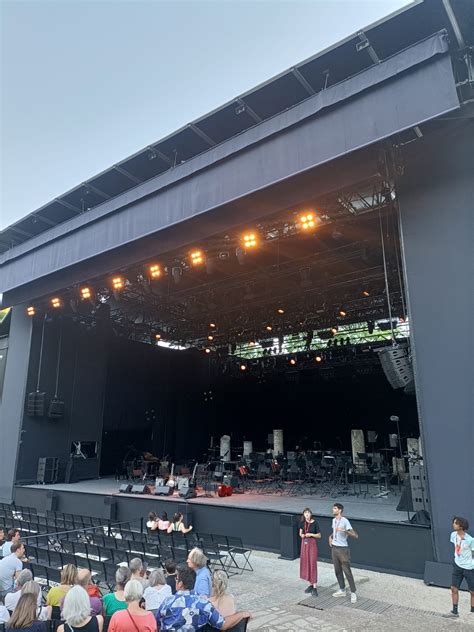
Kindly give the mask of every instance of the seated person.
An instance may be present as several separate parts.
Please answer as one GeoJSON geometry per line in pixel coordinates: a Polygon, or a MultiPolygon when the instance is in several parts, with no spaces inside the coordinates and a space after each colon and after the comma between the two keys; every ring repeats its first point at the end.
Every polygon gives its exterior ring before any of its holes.
{"type": "Polygon", "coordinates": [[[156,619],[153,614],[141,608],[140,603],[143,597],[143,585],[137,580],[132,579],[126,584],[124,593],[127,604],[127,609],[115,612],[109,623],[108,632],[157,632],[157,627],[156,619]]]}
{"type": "Polygon", "coordinates": [[[2,557],[8,556],[11,552],[11,548],[14,542],[19,542],[21,538],[21,532],[17,529],[10,529],[7,534],[7,538],[6,542],[2,545],[2,557]]]}
{"type": "Polygon", "coordinates": [[[7,593],[12,592],[14,585],[14,583],[23,567],[22,559],[23,559],[25,552],[25,547],[21,542],[17,541],[11,545],[11,552],[5,557],[0,560],[0,598],[4,599],[7,593]]]}
{"type": "Polygon", "coordinates": [[[17,606],[22,595],[28,594],[32,594],[36,597],[38,606],[37,611],[37,619],[40,621],[45,621],[51,619],[52,613],[52,609],[50,606],[42,607],[41,604],[41,587],[36,581],[30,580],[25,583],[19,593],[9,593],[14,595],[19,594],[19,597],[16,602],[11,612],[15,612],[17,606]]]}
{"type": "MultiPolygon", "coordinates": [[[[5,542],[5,537],[4,528],[0,527],[0,550],[1,548],[5,542]]],[[[1,551],[0,554],[1,556],[1,551]]]]}
{"type": "Polygon", "coordinates": [[[139,558],[134,558],[130,560],[129,567],[131,574],[131,579],[137,580],[142,584],[144,590],[148,585],[148,581],[145,576],[146,572],[146,568],[141,559],[139,558]]]}
{"type": "Polygon", "coordinates": [[[167,530],[167,533],[176,532],[180,532],[185,534],[192,530],[192,525],[186,528],[183,521],[183,515],[178,512],[173,515],[172,521],[167,530]]]}
{"type": "Polygon", "coordinates": [[[57,632],[73,632],[81,630],[85,632],[102,632],[103,628],[103,617],[99,615],[98,616],[92,615],[90,609],[90,597],[82,586],[73,586],[65,597],[62,615],[64,622],[57,628],[57,632]]]}
{"type": "Polygon", "coordinates": [[[145,609],[152,612],[155,615],[163,601],[172,595],[171,587],[166,582],[164,572],[160,569],[154,569],[149,576],[149,586],[144,591],[145,609]]]}
{"type": "Polygon", "coordinates": [[[52,607],[52,618],[56,619],[60,619],[60,609],[61,603],[64,597],[77,582],[77,569],[75,565],[71,564],[67,564],[62,570],[60,576],[60,584],[52,587],[48,592],[46,599],[47,605],[52,607]]]}
{"type": "Polygon", "coordinates": [[[148,515],[148,521],[146,522],[146,526],[148,530],[154,531],[159,528],[158,527],[158,518],[156,513],[151,511],[148,515]]]}
{"type": "Polygon", "coordinates": [[[104,595],[103,600],[104,612],[105,616],[110,616],[120,610],[127,609],[127,605],[124,594],[124,589],[131,576],[129,568],[124,566],[122,566],[117,569],[115,576],[115,592],[104,595]]]}
{"type": "Polygon", "coordinates": [[[162,531],[167,531],[170,525],[170,522],[167,515],[167,512],[162,512],[161,517],[158,519],[157,524],[159,530],[162,531]]]}
{"type": "MultiPolygon", "coordinates": [[[[21,570],[16,579],[15,586],[14,590],[6,595],[4,601],[5,606],[11,613],[14,610],[21,596],[21,591],[24,585],[28,582],[33,580],[32,572],[28,569],[21,570]]],[[[39,606],[41,603],[41,597],[38,604],[39,606]]]]}
{"type": "Polygon", "coordinates": [[[45,623],[37,619],[38,608],[37,605],[37,597],[33,594],[29,593],[27,594],[23,594],[20,598],[14,612],[6,625],[6,630],[23,630],[23,632],[46,632],[45,623]]]}
{"type": "Polygon", "coordinates": [[[211,577],[207,564],[208,560],[201,549],[195,547],[188,553],[187,563],[189,567],[195,571],[196,575],[196,582],[194,588],[194,592],[199,595],[203,595],[210,598],[212,592],[211,577]]]}
{"type": "MultiPolygon", "coordinates": [[[[103,605],[100,597],[98,597],[94,594],[93,596],[90,595],[88,589],[91,584],[91,572],[87,569],[81,568],[83,569],[78,569],[77,576],[77,584],[83,588],[87,592],[90,602],[90,614],[95,616],[102,615],[103,611],[103,605]]],[[[62,611],[65,598],[63,598],[61,602],[61,613],[62,611]]]]}
{"type": "Polygon", "coordinates": [[[223,617],[234,614],[236,612],[235,601],[233,595],[227,592],[228,584],[228,576],[223,570],[215,570],[212,576],[212,594],[210,601],[223,617]]]}
{"type": "Polygon", "coordinates": [[[184,563],[177,566],[176,594],[164,601],[157,614],[157,619],[160,631],[186,630],[186,632],[195,632],[207,624],[216,629],[227,630],[238,624],[243,618],[250,618],[250,612],[240,612],[223,618],[207,598],[198,595],[192,592],[196,577],[196,573],[184,563]]]}
{"type": "Polygon", "coordinates": [[[165,560],[164,564],[166,576],[166,582],[171,588],[172,594],[175,594],[176,590],[176,568],[177,564],[172,558],[165,560]]]}

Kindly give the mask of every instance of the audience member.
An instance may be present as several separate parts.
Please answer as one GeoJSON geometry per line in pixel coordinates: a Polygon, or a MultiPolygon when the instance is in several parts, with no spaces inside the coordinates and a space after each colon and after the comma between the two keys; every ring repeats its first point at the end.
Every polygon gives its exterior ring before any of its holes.
{"type": "Polygon", "coordinates": [[[37,620],[37,599],[34,594],[28,593],[21,596],[16,608],[10,619],[6,624],[6,630],[23,630],[23,632],[46,632],[45,623],[37,620]]]}
{"type": "MultiPolygon", "coordinates": [[[[103,611],[103,607],[102,603],[101,598],[96,596],[97,595],[91,596],[88,591],[88,588],[91,584],[91,572],[87,569],[78,569],[77,576],[77,584],[83,588],[87,593],[89,597],[90,603],[91,615],[101,615],[103,611]]],[[[62,611],[65,598],[62,599],[61,606],[62,611]]]]}
{"type": "MultiPolygon", "coordinates": [[[[35,581],[32,580],[25,583],[21,590],[20,600],[22,595],[27,594],[32,594],[36,597],[37,603],[37,619],[41,621],[45,621],[51,619],[52,613],[52,608],[49,606],[41,607],[41,588],[39,584],[35,581]]],[[[13,609],[13,613],[19,604],[17,603],[13,609]]]]}
{"type": "Polygon", "coordinates": [[[144,589],[148,586],[148,580],[145,578],[146,570],[142,560],[139,558],[134,558],[130,560],[129,567],[131,574],[131,579],[137,580],[142,584],[144,589]]]}
{"type": "Polygon", "coordinates": [[[10,616],[10,613],[5,606],[0,604],[0,624],[5,623],[9,620],[10,616]]]}
{"type": "Polygon", "coordinates": [[[233,595],[227,592],[228,586],[228,578],[226,573],[221,570],[215,570],[212,576],[212,595],[210,601],[223,617],[235,614],[236,612],[235,601],[233,595]]]}
{"type": "Polygon", "coordinates": [[[158,527],[158,518],[156,513],[151,511],[148,515],[148,521],[146,522],[146,526],[149,530],[154,531],[159,528],[158,527]]]}
{"type": "Polygon", "coordinates": [[[166,582],[164,572],[160,569],[156,569],[151,572],[149,578],[149,586],[144,591],[145,609],[152,612],[155,615],[163,601],[172,595],[171,587],[166,582]]]}
{"type": "MultiPolygon", "coordinates": [[[[32,572],[28,569],[21,570],[16,579],[14,590],[6,595],[4,601],[5,606],[11,613],[14,610],[21,596],[21,591],[24,585],[28,582],[33,580],[32,572]]],[[[41,603],[41,597],[38,604],[39,606],[41,603]]]]}
{"type": "Polygon", "coordinates": [[[250,612],[239,612],[224,618],[207,598],[202,597],[192,592],[196,577],[195,571],[184,563],[177,566],[176,593],[162,603],[157,616],[160,631],[179,630],[186,630],[186,632],[193,632],[203,627],[207,624],[213,628],[223,630],[227,630],[238,624],[243,618],[250,618],[250,612]]]}
{"type": "Polygon", "coordinates": [[[161,516],[158,520],[157,522],[158,530],[163,531],[167,531],[170,525],[170,522],[168,518],[167,512],[162,512],[161,516]]]}
{"type": "Polygon", "coordinates": [[[103,602],[104,612],[105,616],[111,616],[116,612],[126,609],[127,605],[124,594],[124,589],[131,576],[130,571],[128,567],[119,567],[116,572],[115,577],[115,592],[104,595],[102,600],[103,602]]]}
{"type": "Polygon", "coordinates": [[[141,608],[140,603],[143,597],[143,584],[138,580],[132,579],[126,583],[124,592],[127,605],[127,609],[118,611],[113,615],[109,623],[108,632],[157,632],[157,627],[156,619],[153,614],[141,608]]]}
{"type": "Polygon", "coordinates": [[[91,615],[90,597],[82,586],[77,585],[71,588],[65,597],[62,613],[62,617],[65,623],[59,626],[57,632],[102,632],[103,626],[103,617],[99,615],[91,615]]]}
{"type": "MultiPolygon", "coordinates": [[[[5,542],[5,537],[4,528],[0,527],[0,550],[3,546],[3,545],[5,542]]],[[[2,555],[1,550],[0,551],[0,556],[2,555]]]]}
{"type": "Polygon", "coordinates": [[[21,532],[17,529],[10,529],[7,534],[7,541],[3,544],[2,549],[2,556],[4,557],[8,556],[11,552],[11,548],[14,542],[19,542],[21,538],[21,532]]]}
{"type": "Polygon", "coordinates": [[[196,572],[196,580],[194,588],[194,592],[199,595],[203,595],[210,597],[212,592],[211,577],[207,564],[208,560],[201,549],[195,547],[188,553],[187,562],[188,566],[196,572]]]}
{"type": "Polygon", "coordinates": [[[77,582],[77,569],[75,565],[71,564],[67,564],[62,569],[60,577],[60,585],[52,587],[49,591],[46,598],[46,604],[52,607],[52,619],[59,619],[61,615],[60,610],[61,603],[64,597],[77,582]]]}
{"type": "Polygon", "coordinates": [[[167,533],[176,532],[187,533],[191,531],[193,527],[190,525],[187,529],[185,526],[183,520],[183,515],[177,512],[173,516],[172,521],[167,530],[167,533]]]}
{"type": "Polygon", "coordinates": [[[176,563],[172,558],[165,560],[164,564],[166,575],[166,582],[171,588],[172,594],[175,594],[176,590],[176,563]]]}
{"type": "Polygon", "coordinates": [[[25,553],[25,547],[21,542],[15,541],[11,546],[11,553],[2,559],[0,561],[0,598],[4,598],[7,593],[11,592],[14,586],[14,582],[17,578],[23,566],[22,561],[21,561],[25,553]]]}

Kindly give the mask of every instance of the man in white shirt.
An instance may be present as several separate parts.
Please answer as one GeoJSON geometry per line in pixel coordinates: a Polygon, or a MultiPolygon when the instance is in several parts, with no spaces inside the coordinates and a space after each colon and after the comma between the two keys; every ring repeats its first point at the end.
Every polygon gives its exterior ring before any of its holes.
{"type": "Polygon", "coordinates": [[[23,567],[22,561],[21,561],[25,554],[25,546],[20,542],[14,542],[11,548],[11,554],[1,560],[0,561],[0,598],[4,598],[6,594],[12,591],[14,583],[23,567]]]}
{"type": "Polygon", "coordinates": [[[11,552],[11,548],[14,542],[19,542],[21,538],[21,532],[17,529],[10,529],[7,534],[7,541],[3,544],[2,549],[2,557],[8,556],[11,552]]]}
{"type": "MultiPolygon", "coordinates": [[[[6,608],[11,612],[14,610],[21,596],[21,590],[26,583],[33,580],[32,572],[28,569],[24,569],[20,571],[16,580],[16,590],[10,592],[5,596],[4,603],[6,608]]],[[[40,595],[38,605],[42,604],[41,603],[41,597],[40,595]]]]}
{"type": "Polygon", "coordinates": [[[335,597],[344,597],[346,594],[344,574],[348,581],[351,593],[351,603],[357,603],[356,588],[350,565],[350,550],[348,544],[348,536],[358,539],[358,535],[352,527],[348,519],[342,515],[344,507],[339,503],[334,503],[333,510],[332,533],[329,537],[329,544],[331,551],[336,577],[339,584],[339,590],[332,595],[335,597]]]}
{"type": "Polygon", "coordinates": [[[474,613],[474,538],[467,533],[469,526],[467,519],[457,516],[453,518],[453,531],[450,537],[450,541],[454,546],[454,555],[451,587],[452,603],[452,610],[444,617],[455,618],[459,617],[458,609],[459,595],[459,589],[464,578],[470,593],[471,613],[474,613]]]}

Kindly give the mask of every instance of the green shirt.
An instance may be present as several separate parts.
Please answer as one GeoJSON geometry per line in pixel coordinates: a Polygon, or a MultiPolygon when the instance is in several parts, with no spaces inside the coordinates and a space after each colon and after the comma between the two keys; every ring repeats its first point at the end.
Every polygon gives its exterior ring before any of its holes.
{"type": "Polygon", "coordinates": [[[123,601],[117,599],[114,593],[110,593],[105,595],[102,599],[103,604],[104,608],[104,612],[105,616],[111,616],[116,612],[122,610],[127,609],[127,603],[125,600],[123,601]]]}

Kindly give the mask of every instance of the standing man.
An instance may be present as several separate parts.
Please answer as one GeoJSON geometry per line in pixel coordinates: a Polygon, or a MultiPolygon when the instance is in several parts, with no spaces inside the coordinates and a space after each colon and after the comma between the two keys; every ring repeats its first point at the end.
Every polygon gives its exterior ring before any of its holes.
{"type": "Polygon", "coordinates": [[[335,573],[340,589],[333,594],[334,597],[345,597],[346,593],[344,575],[346,576],[351,592],[351,603],[357,603],[356,588],[350,565],[350,550],[348,544],[348,536],[358,539],[358,534],[353,530],[349,520],[342,515],[344,509],[343,505],[339,503],[334,503],[332,510],[333,514],[332,529],[332,533],[329,537],[329,546],[331,547],[332,559],[334,565],[335,573]]]}
{"type": "Polygon", "coordinates": [[[444,617],[453,618],[457,618],[459,615],[458,611],[459,589],[465,578],[470,594],[471,613],[474,613],[474,538],[467,533],[469,526],[467,519],[460,517],[454,517],[452,526],[453,530],[450,537],[450,542],[454,543],[454,556],[451,587],[452,603],[452,610],[444,617]]]}

